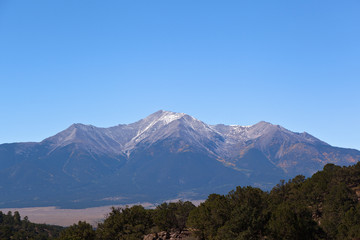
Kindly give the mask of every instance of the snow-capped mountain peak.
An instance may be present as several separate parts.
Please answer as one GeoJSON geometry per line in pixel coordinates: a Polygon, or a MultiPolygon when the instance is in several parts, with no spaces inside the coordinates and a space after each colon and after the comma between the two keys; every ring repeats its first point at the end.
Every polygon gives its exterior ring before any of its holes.
{"type": "Polygon", "coordinates": [[[161,121],[165,123],[165,124],[169,124],[171,122],[179,119],[186,115],[187,114],[182,113],[178,113],[167,111],[162,111],[163,114],[161,116],[158,120],[159,121],[161,121]]]}
{"type": "MultiPolygon", "coordinates": [[[[300,174],[309,176],[321,168],[327,163],[335,163],[341,165],[353,164],[360,160],[360,151],[333,147],[306,133],[297,133],[267,122],[260,122],[251,126],[229,125],[209,125],[186,114],[166,111],[158,111],[135,123],[118,125],[110,128],[101,128],[89,125],[75,124],[61,132],[38,143],[17,143],[0,145],[0,165],[3,181],[0,185],[0,196],[9,196],[1,201],[11,204],[22,201],[24,205],[36,198],[47,204],[59,203],[59,195],[61,200],[71,204],[78,203],[99,204],[99,200],[109,198],[109,196],[125,196],[126,201],[137,202],[156,196],[156,201],[189,193],[191,197],[200,193],[209,194],[220,189],[229,190],[235,185],[251,183],[255,186],[269,187],[282,179],[300,174]],[[79,189],[83,189],[84,196],[79,195],[79,189]],[[209,191],[202,191],[210,186],[209,191]],[[55,188],[57,195],[53,195],[55,188]]],[[[106,201],[106,205],[113,204],[106,201]]]]}
{"type": "Polygon", "coordinates": [[[100,128],[90,125],[78,124],[74,124],[65,130],[43,141],[44,142],[50,143],[52,149],[76,143],[84,146],[92,151],[112,153],[116,154],[121,153],[128,155],[141,144],[143,146],[149,146],[170,137],[175,138],[180,138],[189,145],[193,146],[197,146],[205,150],[211,154],[216,154],[223,158],[229,157],[229,153],[236,152],[239,146],[245,146],[247,142],[256,140],[261,146],[265,146],[274,139],[281,139],[281,141],[300,142],[326,144],[315,138],[309,134],[294,133],[278,125],[274,125],[270,123],[262,121],[256,124],[249,126],[217,124],[219,125],[209,125],[187,114],[160,110],[137,122],[130,124],[125,124],[107,128],[100,128]]]}

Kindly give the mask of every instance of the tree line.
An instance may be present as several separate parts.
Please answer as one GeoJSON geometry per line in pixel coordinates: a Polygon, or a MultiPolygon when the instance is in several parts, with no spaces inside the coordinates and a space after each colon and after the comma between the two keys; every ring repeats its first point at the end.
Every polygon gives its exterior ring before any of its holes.
{"type": "MultiPolygon", "coordinates": [[[[161,231],[181,231],[189,228],[193,233],[193,239],[210,240],[272,239],[299,240],[324,239],[328,240],[347,239],[351,240],[360,239],[360,208],[359,197],[356,193],[360,194],[360,162],[355,165],[348,167],[340,167],[333,164],[327,164],[322,171],[315,173],[312,177],[307,179],[300,175],[286,182],[282,180],[271,191],[267,192],[255,187],[238,187],[226,195],[214,194],[209,195],[207,199],[197,207],[190,202],[163,203],[154,209],[146,209],[139,205],[122,208],[113,208],[103,222],[98,224],[95,229],[89,224],[85,222],[80,222],[62,230],[47,239],[59,239],[112,240],[110,239],[133,240],[143,239],[144,235],[161,231]]],[[[19,217],[17,213],[16,219],[19,225],[19,217]]]]}
{"type": "Polygon", "coordinates": [[[24,219],[21,219],[19,212],[16,211],[13,213],[10,211],[6,213],[6,214],[0,211],[0,239],[3,240],[13,239],[16,240],[22,240],[26,239],[33,240],[42,240],[53,239],[59,236],[60,232],[65,228],[59,226],[55,226],[43,224],[36,224],[29,221],[27,217],[24,217],[24,219]]]}

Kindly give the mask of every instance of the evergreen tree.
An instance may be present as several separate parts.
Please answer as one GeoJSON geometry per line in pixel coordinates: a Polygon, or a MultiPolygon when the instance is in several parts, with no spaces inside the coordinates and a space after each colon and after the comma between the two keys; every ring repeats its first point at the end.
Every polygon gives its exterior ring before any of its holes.
{"type": "Polygon", "coordinates": [[[91,225],[85,222],[79,221],[78,224],[74,224],[66,229],[60,233],[60,238],[59,236],[58,240],[95,240],[95,231],[91,225]]]}
{"type": "Polygon", "coordinates": [[[137,205],[130,208],[112,208],[112,211],[109,215],[104,222],[99,224],[96,234],[98,239],[103,240],[109,240],[113,239],[120,240],[134,240],[141,239],[153,226],[152,219],[150,211],[143,208],[142,206],[137,205]]]}

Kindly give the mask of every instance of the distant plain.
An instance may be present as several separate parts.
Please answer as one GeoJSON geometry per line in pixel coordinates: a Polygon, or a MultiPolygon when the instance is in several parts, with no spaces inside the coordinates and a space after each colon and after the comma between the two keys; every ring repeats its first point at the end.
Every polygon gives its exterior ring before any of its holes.
{"type": "MultiPolygon", "coordinates": [[[[85,221],[89,223],[94,226],[98,223],[102,221],[111,210],[111,207],[125,207],[122,205],[117,205],[115,206],[107,206],[97,207],[82,209],[61,209],[54,207],[42,207],[20,208],[8,208],[0,209],[3,213],[7,213],[9,211],[13,212],[18,211],[23,219],[26,215],[31,222],[38,223],[42,224],[43,223],[54,225],[69,226],[80,221],[85,221]]],[[[151,207],[154,205],[144,203],[146,204],[141,204],[145,207],[151,207]]]]}
{"type": "MultiPolygon", "coordinates": [[[[80,221],[85,221],[95,226],[100,222],[102,222],[111,211],[112,207],[119,208],[123,208],[127,206],[140,205],[146,208],[155,208],[158,204],[146,203],[135,203],[137,204],[119,205],[111,205],[81,209],[63,209],[52,206],[50,207],[40,207],[18,208],[4,208],[0,209],[3,213],[7,213],[9,211],[13,212],[18,211],[22,219],[27,216],[31,222],[43,224],[43,223],[53,225],[65,226],[69,226],[80,221]]],[[[193,204],[197,206],[205,200],[193,200],[193,204]]],[[[173,202],[178,201],[178,199],[166,201],[169,202],[173,202]]]]}

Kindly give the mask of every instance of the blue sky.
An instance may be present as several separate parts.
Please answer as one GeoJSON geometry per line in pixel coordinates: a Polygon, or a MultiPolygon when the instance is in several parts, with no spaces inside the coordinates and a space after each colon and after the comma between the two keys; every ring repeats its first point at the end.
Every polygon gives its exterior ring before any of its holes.
{"type": "Polygon", "coordinates": [[[39,141],[64,129],[73,123],[81,123],[104,127],[136,121],[160,109],[187,113],[207,123],[250,125],[262,120],[281,125],[293,131],[301,132],[305,131],[335,146],[360,149],[360,1],[307,0],[301,1],[276,0],[240,1],[162,0],[144,1],[36,0],[32,1],[0,0],[0,143],[26,141],[39,141]]]}

